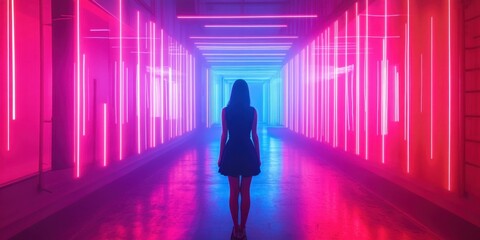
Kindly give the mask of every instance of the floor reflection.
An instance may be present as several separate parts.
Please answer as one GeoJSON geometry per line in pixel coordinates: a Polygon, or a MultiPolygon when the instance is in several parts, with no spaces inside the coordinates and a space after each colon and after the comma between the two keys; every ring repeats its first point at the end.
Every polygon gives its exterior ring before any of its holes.
{"type": "MultiPolygon", "coordinates": [[[[114,184],[120,190],[107,194],[90,196],[90,200],[79,203],[76,210],[68,209],[57,214],[56,219],[69,219],[61,216],[82,211],[84,216],[77,221],[65,222],[60,229],[46,224],[35,229],[44,233],[49,233],[49,237],[60,237],[67,236],[72,239],[228,239],[232,227],[228,206],[228,180],[219,174],[217,166],[220,130],[215,128],[206,136],[175,152],[159,158],[156,162],[129,179],[114,184]]],[[[281,137],[270,135],[264,128],[260,133],[262,164],[262,173],[252,181],[252,201],[247,230],[250,239],[431,239],[435,236],[359,185],[324,159],[281,137]]],[[[57,221],[54,216],[50,221],[57,221]]]]}

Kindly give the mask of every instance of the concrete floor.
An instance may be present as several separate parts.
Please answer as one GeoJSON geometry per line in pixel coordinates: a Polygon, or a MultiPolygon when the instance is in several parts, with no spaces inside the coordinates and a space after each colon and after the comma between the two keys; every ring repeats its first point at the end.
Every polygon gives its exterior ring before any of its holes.
{"type": "MultiPolygon", "coordinates": [[[[17,235],[14,239],[229,239],[232,226],[228,205],[228,179],[217,173],[217,163],[219,148],[219,131],[213,130],[205,136],[198,137],[198,141],[185,144],[183,148],[163,156],[77,202],[17,235]]],[[[332,163],[331,159],[324,159],[316,153],[303,148],[289,138],[270,134],[263,130],[260,136],[262,167],[262,173],[253,179],[251,191],[252,202],[247,228],[248,239],[438,239],[437,235],[406,215],[365,188],[332,163]]]]}

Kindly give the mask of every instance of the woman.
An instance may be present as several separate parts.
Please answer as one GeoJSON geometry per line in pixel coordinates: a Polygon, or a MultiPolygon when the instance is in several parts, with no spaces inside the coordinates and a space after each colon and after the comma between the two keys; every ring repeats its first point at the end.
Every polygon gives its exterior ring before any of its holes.
{"type": "Polygon", "coordinates": [[[235,81],[227,107],[222,109],[222,133],[220,147],[220,154],[218,162],[219,172],[223,175],[228,176],[230,192],[229,206],[234,226],[232,230],[231,239],[246,239],[246,232],[245,228],[250,206],[250,186],[252,178],[260,173],[260,159],[259,142],[257,132],[257,112],[250,104],[249,90],[246,81],[240,79],[235,81]],[[240,212],[241,216],[240,225],[238,220],[239,216],[239,196],[241,196],[240,212]],[[250,137],[251,132],[253,143],[250,137]]]}

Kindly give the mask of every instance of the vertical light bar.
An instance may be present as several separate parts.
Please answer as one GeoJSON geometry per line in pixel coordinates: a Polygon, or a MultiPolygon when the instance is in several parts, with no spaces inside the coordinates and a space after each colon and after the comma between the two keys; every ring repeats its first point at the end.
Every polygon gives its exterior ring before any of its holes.
{"type": "Polygon", "coordinates": [[[433,159],[433,16],[431,16],[430,27],[430,159],[433,159]]]}
{"type": "Polygon", "coordinates": [[[7,1],[7,50],[7,73],[6,77],[7,83],[7,130],[7,151],[10,151],[10,50],[11,52],[10,45],[10,3],[11,2],[7,1]]]}
{"type": "Polygon", "coordinates": [[[366,30],[365,37],[366,35],[365,42],[365,76],[364,80],[365,88],[365,160],[368,160],[369,156],[368,145],[369,147],[369,91],[369,87],[368,83],[369,77],[369,0],[365,0],[366,8],[366,27],[365,25],[366,30]]]}
{"type": "Polygon", "coordinates": [[[344,95],[345,95],[344,99],[345,103],[344,102],[345,107],[344,112],[345,112],[344,121],[344,136],[345,134],[344,141],[344,151],[348,151],[348,9],[345,13],[345,44],[344,48],[345,54],[344,58],[345,62],[345,91],[344,95]]]}
{"type": "Polygon", "coordinates": [[[358,9],[358,3],[357,1],[355,5],[356,11],[356,67],[355,65],[356,73],[356,122],[356,126],[355,130],[356,134],[356,154],[359,155],[360,153],[360,75],[359,77],[360,71],[360,37],[360,27],[358,9]]]}
{"type": "Polygon", "coordinates": [[[206,127],[209,128],[209,108],[210,110],[209,101],[209,70],[210,69],[206,68],[206,127]]]}
{"type": "Polygon", "coordinates": [[[153,74],[153,78],[151,79],[153,86],[153,93],[151,107],[153,110],[153,114],[152,118],[153,124],[153,147],[156,147],[156,141],[157,133],[156,129],[157,105],[157,90],[156,69],[156,22],[152,23],[152,39],[153,43],[152,44],[153,48],[152,52],[153,52],[152,58],[153,56],[153,64],[152,68],[153,74]]]}
{"type": "Polygon", "coordinates": [[[337,72],[338,66],[338,22],[337,20],[334,24],[334,73],[333,71],[334,77],[334,144],[333,142],[334,147],[338,147],[338,70],[337,72]]]}
{"type": "Polygon", "coordinates": [[[136,79],[136,94],[137,124],[137,153],[140,154],[141,152],[141,120],[140,99],[140,48],[140,13],[141,12],[137,11],[137,58],[136,79]]]}
{"type": "Polygon", "coordinates": [[[420,111],[422,114],[423,110],[423,54],[420,54],[420,111]]]}
{"type": "Polygon", "coordinates": [[[160,65],[161,76],[160,83],[160,87],[161,95],[160,93],[161,103],[160,111],[161,113],[160,115],[161,119],[160,123],[161,133],[161,143],[164,143],[165,139],[164,138],[164,130],[165,112],[165,108],[164,79],[164,31],[165,30],[161,29],[160,35],[161,44],[160,49],[160,53],[161,57],[160,61],[161,67],[160,65]]]}
{"type": "Polygon", "coordinates": [[[452,48],[451,23],[451,0],[448,0],[448,80],[448,134],[448,190],[451,191],[451,137],[452,139],[451,132],[451,122],[452,115],[451,117],[452,111],[452,67],[452,51],[451,46],[452,48]]]}
{"type": "Polygon", "coordinates": [[[407,88],[407,120],[406,118],[407,124],[407,173],[410,173],[410,106],[411,102],[410,89],[410,40],[410,0],[407,0],[407,53],[407,84],[406,82],[407,88]]]}
{"type": "Polygon", "coordinates": [[[86,112],[86,106],[85,81],[85,54],[83,54],[82,57],[82,123],[83,131],[82,135],[85,136],[86,134],[86,112]]]}
{"type": "Polygon", "coordinates": [[[394,120],[395,122],[399,122],[399,78],[397,70],[397,66],[395,66],[394,69],[394,120]]]}
{"type": "Polygon", "coordinates": [[[105,102],[103,105],[103,116],[104,120],[103,129],[103,166],[106,166],[107,164],[107,105],[105,102]]]}
{"type": "Polygon", "coordinates": [[[385,162],[385,144],[386,126],[385,121],[386,123],[386,90],[387,92],[386,86],[388,71],[386,51],[387,44],[386,41],[386,37],[385,37],[382,42],[382,67],[381,88],[381,126],[382,148],[382,164],[386,163],[385,162]]]}
{"type": "Polygon", "coordinates": [[[77,26],[76,32],[77,36],[76,37],[77,43],[76,41],[77,50],[76,48],[77,53],[77,57],[76,74],[77,72],[76,81],[76,93],[77,97],[76,106],[76,141],[75,139],[76,145],[76,157],[75,161],[76,165],[76,178],[80,177],[80,1],[82,0],[77,0],[76,13],[76,28],[77,26]]]}
{"type": "Polygon", "coordinates": [[[124,85],[123,80],[124,74],[123,70],[124,66],[123,61],[123,53],[122,48],[123,50],[122,21],[122,0],[119,0],[119,98],[120,96],[119,103],[119,155],[119,159],[122,160],[123,158],[123,83],[124,85]]]}
{"type": "Polygon", "coordinates": [[[12,120],[16,120],[16,57],[15,36],[15,0],[12,0],[11,5],[11,36],[12,40],[11,44],[12,64],[12,120]]]}

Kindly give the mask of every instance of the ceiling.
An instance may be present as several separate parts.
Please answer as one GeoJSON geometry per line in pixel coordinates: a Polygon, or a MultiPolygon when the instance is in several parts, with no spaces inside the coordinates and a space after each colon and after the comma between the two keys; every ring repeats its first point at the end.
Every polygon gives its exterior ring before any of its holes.
{"type": "Polygon", "coordinates": [[[224,76],[234,78],[244,78],[247,73],[254,78],[262,78],[269,77],[278,72],[288,58],[300,49],[310,39],[317,34],[328,19],[332,19],[332,15],[339,11],[348,0],[176,0],[176,15],[182,29],[186,33],[191,43],[211,68],[221,71],[224,76]]]}

